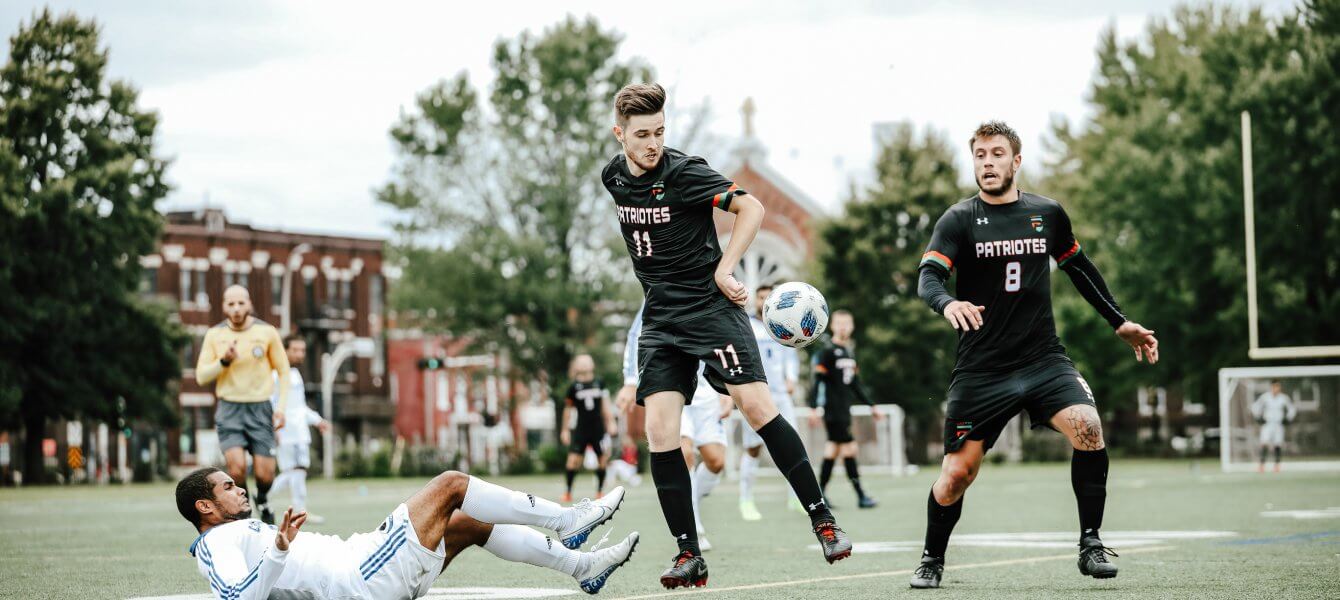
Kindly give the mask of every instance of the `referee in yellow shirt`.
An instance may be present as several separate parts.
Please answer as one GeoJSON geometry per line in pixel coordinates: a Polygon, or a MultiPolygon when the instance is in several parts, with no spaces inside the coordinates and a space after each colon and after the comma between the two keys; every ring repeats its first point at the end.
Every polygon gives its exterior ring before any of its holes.
{"type": "Polygon", "coordinates": [[[234,284],[223,293],[223,309],[227,319],[207,331],[196,367],[196,381],[203,386],[216,381],[215,394],[218,402],[215,418],[220,447],[223,451],[228,474],[246,490],[246,452],[250,452],[257,486],[254,500],[264,522],[274,524],[274,518],[267,496],[275,477],[277,445],[275,431],[283,426],[288,386],[279,386],[277,408],[270,401],[273,385],[272,372],[289,373],[289,365],[279,333],[274,327],[251,316],[252,307],[248,289],[234,284]]]}

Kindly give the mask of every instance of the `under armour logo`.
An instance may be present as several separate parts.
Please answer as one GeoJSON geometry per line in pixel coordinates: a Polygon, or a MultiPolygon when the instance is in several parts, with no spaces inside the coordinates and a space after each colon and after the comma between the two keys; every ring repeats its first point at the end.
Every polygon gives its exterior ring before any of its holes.
{"type": "Polygon", "coordinates": [[[678,539],[687,540],[688,536],[687,537],[687,533],[679,535],[678,538],[678,539]]]}
{"type": "Polygon", "coordinates": [[[822,498],[816,503],[808,505],[808,509],[811,511],[817,510],[817,508],[821,506],[825,506],[825,502],[822,498]]]}
{"type": "Polygon", "coordinates": [[[729,369],[729,374],[733,376],[737,376],[743,373],[743,367],[737,367],[729,369]]]}
{"type": "Polygon", "coordinates": [[[989,223],[989,219],[984,217],[985,218],[977,218],[976,220],[976,224],[981,225],[987,224],[989,223]]]}

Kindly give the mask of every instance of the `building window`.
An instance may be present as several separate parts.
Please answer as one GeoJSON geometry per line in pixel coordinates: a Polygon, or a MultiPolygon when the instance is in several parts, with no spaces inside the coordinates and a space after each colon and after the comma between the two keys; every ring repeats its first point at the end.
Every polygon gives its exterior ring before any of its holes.
{"type": "Polygon", "coordinates": [[[184,267],[180,270],[179,281],[179,291],[180,301],[184,309],[192,306],[193,302],[193,297],[191,288],[192,278],[192,271],[184,267]]]}
{"type": "Polygon", "coordinates": [[[211,305],[206,290],[206,277],[207,271],[203,270],[193,271],[193,282],[192,286],[195,297],[196,306],[202,309],[206,309],[211,305]]]}
{"type": "Polygon", "coordinates": [[[141,268],[138,290],[141,295],[154,295],[157,291],[157,286],[158,268],[152,267],[141,268]]]}

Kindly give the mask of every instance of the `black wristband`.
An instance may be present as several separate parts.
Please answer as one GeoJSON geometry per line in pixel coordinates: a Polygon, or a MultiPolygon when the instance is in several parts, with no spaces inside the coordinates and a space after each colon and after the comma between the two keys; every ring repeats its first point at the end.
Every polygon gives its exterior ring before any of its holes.
{"type": "Polygon", "coordinates": [[[230,366],[231,362],[230,360],[224,359],[220,359],[220,364],[225,368],[230,366]]]}

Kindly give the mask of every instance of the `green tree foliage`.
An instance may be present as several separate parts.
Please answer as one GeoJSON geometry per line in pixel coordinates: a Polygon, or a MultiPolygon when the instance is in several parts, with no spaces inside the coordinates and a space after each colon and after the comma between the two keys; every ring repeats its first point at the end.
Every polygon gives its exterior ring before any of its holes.
{"type": "Polygon", "coordinates": [[[1104,397],[1131,398],[1135,386],[1166,383],[1192,400],[1216,406],[1215,372],[1222,367],[1247,364],[1246,308],[1240,112],[1251,111],[1253,122],[1257,249],[1263,345],[1340,344],[1340,217],[1337,130],[1340,124],[1340,1],[1318,0],[1305,4],[1301,11],[1273,22],[1259,11],[1209,6],[1178,8],[1169,19],[1155,19],[1139,39],[1122,44],[1109,29],[1100,40],[1098,72],[1091,88],[1093,119],[1077,130],[1060,123],[1053,129],[1063,151],[1046,187],[1067,205],[1085,248],[1099,264],[1128,316],[1159,332],[1163,361],[1152,370],[1135,364],[1128,350],[1111,340],[1106,328],[1076,294],[1064,294],[1057,307],[1065,339],[1104,397]]]}
{"type": "Polygon", "coordinates": [[[134,294],[139,273],[138,257],[153,251],[163,221],[153,205],[169,191],[163,177],[166,163],[152,155],[157,116],[136,107],[137,91],[127,82],[103,80],[108,52],[99,48],[98,26],[73,15],[57,16],[44,9],[10,39],[9,61],[0,72],[0,245],[0,429],[23,423],[27,433],[25,455],[29,481],[40,481],[40,443],[47,419],[85,417],[115,422],[120,417],[166,423],[172,415],[166,386],[179,375],[176,351],[183,338],[164,308],[144,304],[134,294]]]}
{"type": "Polygon", "coordinates": [[[919,136],[910,124],[901,124],[882,142],[875,164],[875,180],[869,188],[857,191],[842,216],[823,224],[819,231],[818,272],[830,308],[851,310],[857,325],[856,338],[863,380],[878,403],[899,403],[926,435],[936,424],[947,381],[953,367],[956,338],[948,324],[930,311],[917,295],[917,267],[936,220],[950,205],[968,195],[959,185],[952,144],[931,130],[919,136]]]}
{"type": "Polygon", "coordinates": [[[397,253],[404,267],[404,275],[391,300],[398,309],[419,315],[422,325],[479,340],[485,347],[506,351],[524,375],[546,374],[555,385],[563,379],[575,351],[593,351],[603,373],[617,374],[618,361],[609,350],[609,330],[601,325],[610,301],[627,295],[627,262],[615,232],[608,197],[599,180],[599,170],[619,149],[611,134],[613,94],[626,83],[651,78],[648,68],[616,58],[620,36],[600,28],[594,19],[568,18],[537,36],[529,32],[495,43],[493,54],[495,81],[485,99],[461,74],[428,88],[389,131],[400,156],[393,179],[378,191],[378,199],[399,210],[397,253]]]}

